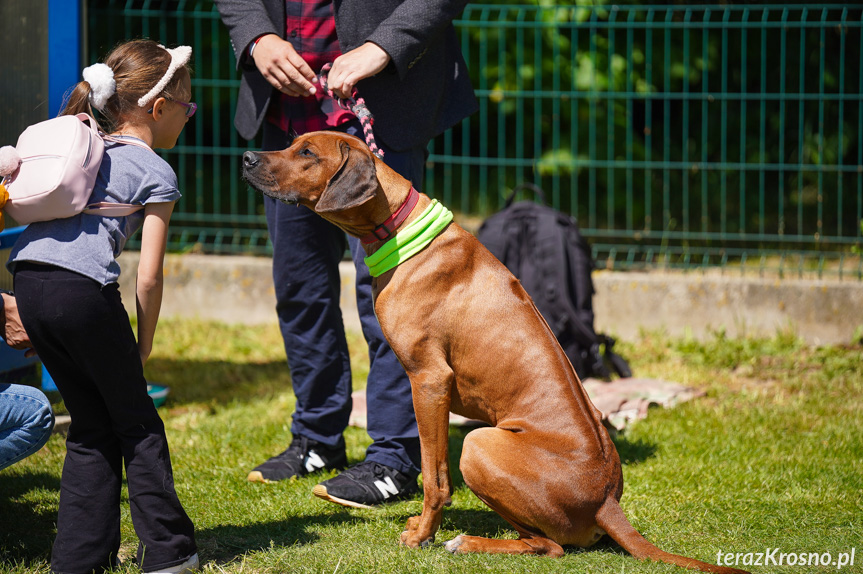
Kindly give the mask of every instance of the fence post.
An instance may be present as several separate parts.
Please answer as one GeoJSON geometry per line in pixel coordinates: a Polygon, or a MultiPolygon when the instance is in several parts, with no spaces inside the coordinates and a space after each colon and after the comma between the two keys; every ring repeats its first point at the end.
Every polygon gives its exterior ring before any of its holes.
{"type": "Polygon", "coordinates": [[[58,115],[62,106],[66,90],[77,83],[82,69],[83,32],[82,3],[76,0],[48,0],[48,60],[49,118],[58,115]]]}

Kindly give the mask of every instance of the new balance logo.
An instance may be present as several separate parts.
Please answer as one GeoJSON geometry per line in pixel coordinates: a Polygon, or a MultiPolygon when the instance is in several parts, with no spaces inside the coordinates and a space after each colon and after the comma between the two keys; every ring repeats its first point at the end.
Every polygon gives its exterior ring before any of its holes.
{"type": "Polygon", "coordinates": [[[392,477],[385,477],[385,480],[378,480],[374,481],[374,484],[378,489],[386,500],[390,496],[398,494],[398,489],[393,482],[392,477]]]}
{"type": "Polygon", "coordinates": [[[325,467],[325,463],[319,455],[315,451],[311,450],[308,452],[308,456],[305,463],[305,467],[308,473],[312,473],[316,471],[325,467]]]}

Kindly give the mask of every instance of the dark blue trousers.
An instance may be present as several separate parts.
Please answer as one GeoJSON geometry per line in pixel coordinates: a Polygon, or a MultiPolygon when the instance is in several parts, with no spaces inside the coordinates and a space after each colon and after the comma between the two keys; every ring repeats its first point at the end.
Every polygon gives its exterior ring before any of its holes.
{"type": "MultiPolygon", "coordinates": [[[[308,209],[265,198],[266,217],[273,249],[273,273],[279,323],[291,372],[296,403],[291,432],[335,446],[348,424],[352,403],[351,369],[340,305],[341,281],[338,267],[347,246],[351,249],[356,270],[356,297],[364,336],[369,346],[370,366],[366,391],[368,432],[373,441],[366,453],[366,459],[383,464],[415,477],[419,472],[420,450],[409,379],[383,336],[374,313],[370,277],[358,238],[347,238],[344,232],[308,209]]],[[[386,163],[420,189],[426,152],[424,147],[398,153],[381,144],[386,163]]],[[[288,142],[286,133],[265,122],[263,151],[284,149],[288,142]]],[[[362,131],[358,121],[345,125],[343,131],[362,138],[362,131]]]]}

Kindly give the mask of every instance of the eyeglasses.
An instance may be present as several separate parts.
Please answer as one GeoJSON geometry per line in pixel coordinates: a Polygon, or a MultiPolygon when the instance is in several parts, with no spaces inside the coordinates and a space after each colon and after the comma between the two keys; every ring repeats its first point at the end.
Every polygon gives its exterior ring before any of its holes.
{"type": "MultiPolygon", "coordinates": [[[[197,104],[195,102],[191,102],[187,103],[176,100],[169,98],[164,98],[167,100],[178,104],[186,108],[185,117],[189,118],[193,116],[196,112],[197,108],[197,104]]],[[[153,112],[152,106],[147,112],[149,114],[153,112]]]]}
{"type": "Polygon", "coordinates": [[[197,108],[197,104],[195,102],[191,102],[187,103],[176,100],[171,99],[166,97],[167,100],[178,104],[186,108],[185,115],[188,118],[192,117],[196,112],[197,108]]]}

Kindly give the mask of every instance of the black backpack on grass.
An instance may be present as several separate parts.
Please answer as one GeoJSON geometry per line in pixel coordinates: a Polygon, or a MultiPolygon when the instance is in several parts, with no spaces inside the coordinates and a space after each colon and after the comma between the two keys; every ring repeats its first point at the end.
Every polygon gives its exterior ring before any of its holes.
{"type": "Polygon", "coordinates": [[[592,377],[607,380],[611,378],[610,367],[622,377],[631,377],[631,371],[626,361],[612,350],[615,342],[613,338],[595,332],[592,299],[594,288],[591,276],[594,265],[589,244],[581,234],[574,218],[561,213],[546,205],[544,194],[540,188],[525,182],[515,188],[501,211],[487,219],[480,228],[478,238],[520,281],[551,328],[581,379],[592,377]],[[533,191],[542,201],[543,205],[532,201],[513,202],[517,193],[523,190],[533,191]]]}

